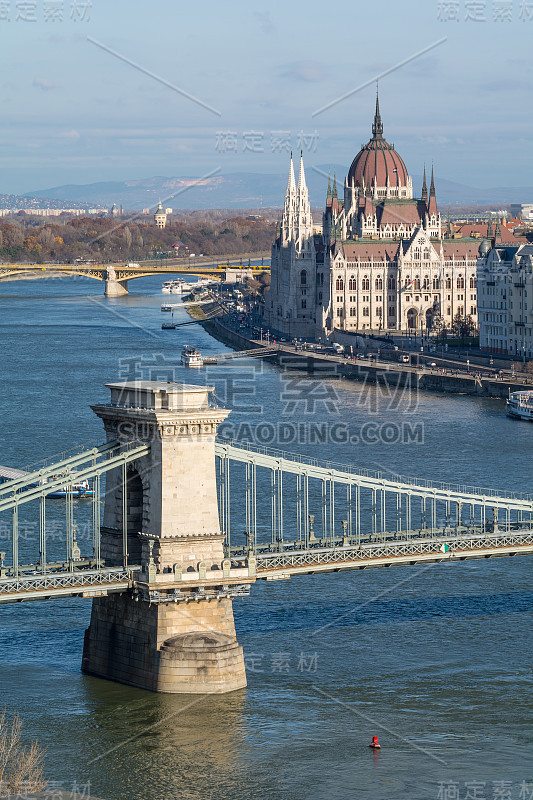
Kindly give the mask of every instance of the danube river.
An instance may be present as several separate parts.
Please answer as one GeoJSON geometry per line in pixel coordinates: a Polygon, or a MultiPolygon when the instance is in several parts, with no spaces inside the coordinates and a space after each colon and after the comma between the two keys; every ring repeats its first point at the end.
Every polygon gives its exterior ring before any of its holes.
{"type": "MultiPolygon", "coordinates": [[[[79,599],[0,607],[0,705],[23,716],[25,733],[46,748],[46,772],[52,786],[77,787],[109,800],[261,800],[343,800],[347,798],[426,800],[533,798],[532,637],[533,582],[530,556],[488,561],[311,576],[253,586],[250,598],[234,603],[237,630],[248,664],[248,689],[225,696],[202,698],[156,695],[80,674],[83,633],[90,615],[90,601],[79,599]],[[374,733],[383,745],[378,754],[367,747],[374,733]]],[[[179,367],[180,346],[190,343],[211,354],[226,350],[197,325],[161,332],[161,302],[175,299],[160,294],[161,278],[132,281],[130,296],[106,301],[102,285],[85,279],[0,283],[0,330],[2,353],[1,464],[22,467],[78,445],[96,445],[106,438],[88,404],[108,400],[104,382],[129,377],[167,377],[215,385],[219,400],[235,409],[229,419],[232,436],[257,435],[274,447],[282,434],[285,448],[363,467],[510,490],[533,491],[531,460],[533,426],[506,419],[503,402],[447,395],[391,396],[354,382],[290,380],[278,368],[246,360],[230,368],[215,367],[194,371],[179,367]],[[317,421],[336,428],[328,444],[311,445],[305,434],[317,421]]],[[[0,549],[8,550],[8,526],[3,526],[0,549]]],[[[87,512],[79,501],[75,509],[81,520],[87,512]]]]}

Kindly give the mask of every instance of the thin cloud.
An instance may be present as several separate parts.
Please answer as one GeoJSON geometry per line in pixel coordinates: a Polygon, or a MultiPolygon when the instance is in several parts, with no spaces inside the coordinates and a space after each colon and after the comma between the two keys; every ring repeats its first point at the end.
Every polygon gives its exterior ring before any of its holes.
{"type": "Polygon", "coordinates": [[[59,138],[74,140],[76,140],[80,139],[81,135],[78,130],[72,129],[68,131],[65,131],[59,134],[59,138]]]}
{"type": "Polygon", "coordinates": [[[324,65],[317,61],[313,60],[301,60],[288,64],[281,73],[281,77],[307,82],[321,82],[325,77],[325,72],[324,65]]]}
{"type": "Polygon", "coordinates": [[[43,91],[49,91],[55,88],[55,85],[43,78],[36,77],[33,81],[33,86],[42,90],[43,91]]]}
{"type": "Polygon", "coordinates": [[[254,11],[254,17],[259,21],[262,32],[268,35],[274,34],[277,30],[276,25],[272,22],[269,11],[262,12],[260,11],[254,11]]]}

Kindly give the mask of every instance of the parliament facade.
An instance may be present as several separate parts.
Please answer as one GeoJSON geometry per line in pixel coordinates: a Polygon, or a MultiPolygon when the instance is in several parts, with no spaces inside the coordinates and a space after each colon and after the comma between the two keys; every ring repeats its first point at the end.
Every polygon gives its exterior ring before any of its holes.
{"type": "Polygon", "coordinates": [[[438,316],[448,326],[457,315],[476,319],[476,268],[479,240],[454,236],[449,225],[444,231],[437,204],[433,170],[428,191],[425,169],[420,199],[413,196],[413,183],[402,158],[384,138],[378,98],[376,106],[371,139],[354,158],[340,193],[335,180],[329,183],[321,233],[314,232],[302,155],[296,183],[292,158],[282,218],[272,250],[271,286],[265,297],[265,321],[272,328],[293,337],[322,337],[336,330],[379,332],[408,331],[429,332],[438,316]]]}

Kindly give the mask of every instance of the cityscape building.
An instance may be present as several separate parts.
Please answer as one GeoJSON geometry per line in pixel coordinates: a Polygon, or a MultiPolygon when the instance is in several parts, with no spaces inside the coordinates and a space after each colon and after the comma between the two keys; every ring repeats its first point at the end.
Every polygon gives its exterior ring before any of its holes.
{"type": "Polygon", "coordinates": [[[520,243],[512,244],[501,240],[501,234],[498,226],[495,237],[490,244],[486,239],[480,246],[477,272],[478,294],[478,313],[481,350],[496,354],[512,355],[519,358],[528,359],[533,357],[533,243],[520,243]]]}
{"type": "Polygon", "coordinates": [[[321,234],[314,232],[302,157],[297,185],[291,156],[283,214],[272,249],[271,284],[265,300],[265,322],[274,329],[290,336],[323,337],[336,330],[378,332],[408,331],[425,333],[430,332],[438,317],[448,327],[458,315],[477,321],[476,270],[480,233],[463,236],[453,232],[450,224],[444,225],[438,210],[433,167],[428,188],[425,167],[421,196],[415,199],[412,179],[401,156],[383,136],[383,125],[377,96],[371,139],[355,156],[340,192],[335,175],[329,180],[321,234]]]}
{"type": "Polygon", "coordinates": [[[167,223],[167,212],[163,209],[161,201],[160,201],[157,209],[154,215],[154,220],[157,228],[164,229],[167,223]]]}

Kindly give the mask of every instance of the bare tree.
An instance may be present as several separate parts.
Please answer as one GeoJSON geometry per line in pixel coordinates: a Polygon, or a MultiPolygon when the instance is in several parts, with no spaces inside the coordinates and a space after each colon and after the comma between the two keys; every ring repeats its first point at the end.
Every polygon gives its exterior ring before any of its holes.
{"type": "Polygon", "coordinates": [[[22,720],[16,714],[10,723],[4,710],[0,715],[0,797],[33,793],[41,791],[46,787],[46,782],[43,777],[43,768],[44,752],[37,742],[33,742],[27,747],[23,746],[21,738],[22,720]]]}

